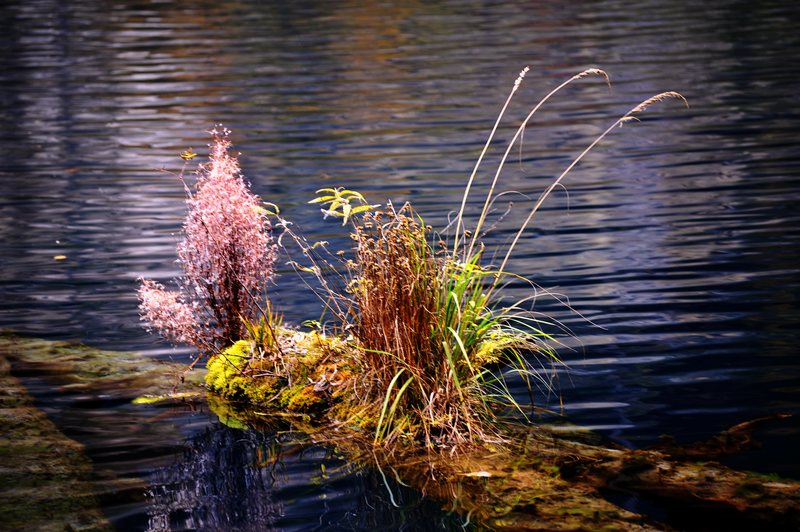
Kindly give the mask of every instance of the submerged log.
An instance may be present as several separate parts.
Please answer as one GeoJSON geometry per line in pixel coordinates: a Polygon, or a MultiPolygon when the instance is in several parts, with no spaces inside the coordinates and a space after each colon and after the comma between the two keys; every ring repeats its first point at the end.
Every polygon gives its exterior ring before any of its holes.
{"type": "Polygon", "coordinates": [[[86,397],[100,397],[127,402],[141,396],[186,400],[191,395],[202,398],[205,394],[197,385],[203,378],[198,372],[192,376],[193,382],[180,383],[181,366],[163,364],[145,359],[139,354],[97,350],[71,342],[55,342],[20,337],[9,334],[0,334],[0,478],[0,530],[72,530],[97,531],[115,529],[101,511],[102,498],[128,490],[145,491],[145,482],[132,478],[119,478],[95,471],[83,445],[65,435],[35,404],[23,382],[25,374],[45,379],[56,393],[86,397]]]}
{"type": "MultiPolygon", "coordinates": [[[[695,445],[678,445],[666,439],[656,448],[633,450],[610,445],[589,432],[567,431],[545,426],[508,426],[503,428],[507,443],[475,446],[457,451],[427,452],[411,446],[390,448],[374,446],[370,434],[345,424],[312,419],[301,413],[291,415],[223,400],[210,394],[207,401],[223,423],[240,428],[259,429],[289,422],[295,430],[308,434],[309,442],[335,447],[349,459],[411,486],[461,515],[468,523],[495,530],[601,530],[742,529],[796,530],[800,528],[800,482],[731,469],[717,462],[721,457],[742,451],[754,442],[754,433],[762,424],[783,422],[782,415],[741,424],[695,445]],[[636,497],[661,511],[646,516],[614,504],[626,497],[636,497]]],[[[4,395],[0,396],[4,422],[0,450],[15,459],[4,460],[3,479],[4,523],[21,523],[30,513],[16,515],[25,508],[11,487],[15,479],[30,472],[31,478],[40,478],[42,498],[30,497],[29,502],[40,509],[50,501],[69,495],[49,490],[50,476],[36,477],[35,468],[63,457],[70,465],[58,479],[75,493],[78,505],[60,515],[75,527],[106,528],[88,486],[91,467],[78,445],[64,438],[32,404],[18,380],[8,372],[8,363],[0,362],[4,395]],[[27,417],[12,417],[23,411],[27,417]]],[[[132,400],[147,393],[149,398],[185,401],[188,395],[201,400],[190,381],[197,382],[203,376],[194,371],[183,387],[175,388],[181,372],[179,367],[149,361],[138,355],[94,350],[73,344],[3,337],[0,343],[0,353],[12,359],[16,370],[51,375],[65,393],[83,390],[111,392],[116,398],[132,400]]],[[[150,400],[138,401],[145,410],[150,400]]]]}
{"type": "MultiPolygon", "coordinates": [[[[754,441],[753,431],[768,421],[779,422],[787,416],[777,416],[740,424],[706,441],[688,445],[663,445],[659,448],[635,450],[612,446],[586,431],[566,431],[544,426],[506,426],[507,443],[481,446],[452,452],[425,452],[418,449],[375,447],[365,433],[355,432],[339,424],[315,423],[301,415],[288,418],[294,429],[306,433],[314,443],[331,446],[344,453],[348,459],[376,469],[440,501],[445,507],[461,513],[472,523],[494,530],[663,530],[751,529],[768,526],[770,530],[797,530],[800,526],[800,481],[732,469],[714,460],[743,450],[754,441]],[[658,517],[629,511],[611,501],[634,497],[660,510],[658,517]]],[[[240,427],[263,428],[288,421],[285,413],[271,414],[209,396],[209,404],[224,422],[240,427]]]]}
{"type": "Polygon", "coordinates": [[[0,528],[7,530],[113,530],[100,509],[91,483],[92,467],[80,444],[66,437],[34,404],[21,382],[11,374],[9,362],[0,349],[0,454],[2,461],[0,474],[0,528]]]}

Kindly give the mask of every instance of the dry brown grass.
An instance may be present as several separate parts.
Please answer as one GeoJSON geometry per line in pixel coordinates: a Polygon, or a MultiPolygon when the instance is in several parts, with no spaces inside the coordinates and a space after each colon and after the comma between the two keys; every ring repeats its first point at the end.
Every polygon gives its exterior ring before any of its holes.
{"type": "Polygon", "coordinates": [[[364,349],[366,360],[379,372],[387,374],[389,381],[403,364],[418,368],[422,360],[431,359],[433,349],[427,335],[438,312],[437,294],[439,290],[438,267],[440,260],[433,256],[425,234],[425,226],[410,216],[410,208],[406,207],[399,212],[367,214],[355,228],[356,256],[352,293],[358,313],[355,317],[355,334],[364,349]],[[387,363],[387,352],[392,354],[387,363]]]}

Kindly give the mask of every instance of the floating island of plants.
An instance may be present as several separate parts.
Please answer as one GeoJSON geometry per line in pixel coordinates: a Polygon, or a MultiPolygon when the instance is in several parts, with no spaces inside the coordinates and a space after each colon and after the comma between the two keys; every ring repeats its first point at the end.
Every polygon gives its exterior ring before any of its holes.
{"type": "Polygon", "coordinates": [[[505,269],[539,207],[575,165],[616,127],[633,120],[650,105],[672,97],[685,101],[679,93],[666,92],[647,99],[613,122],[543,192],[506,248],[489,253],[480,238],[487,230],[495,201],[503,194],[497,190],[502,169],[512,149],[539,108],[565,85],[593,75],[608,82],[608,75],[600,69],[585,70],[556,87],[537,104],[519,126],[496,169],[477,220],[469,223],[464,214],[483,160],[506,109],[528,70],[521,71],[467,182],[460,207],[449,227],[437,232],[410,205],[372,204],[359,192],[342,188],[324,188],[309,203],[321,205],[324,216],[339,218],[353,241],[352,249],[330,250],[327,241],[313,242],[296,232],[274,204],[263,202],[250,191],[235,157],[230,154],[229,131],[219,126],[213,130],[208,163],[200,165],[193,186],[179,173],[187,195],[188,211],[177,252],[184,275],[177,280],[178,291],[169,291],[153,281],[144,280],[139,291],[143,319],[170,341],[193,346],[208,359],[207,385],[222,397],[264,407],[317,416],[372,433],[375,444],[403,442],[428,448],[448,448],[503,440],[495,428],[499,413],[510,408],[524,414],[505,381],[510,374],[523,382],[531,394],[553,391],[547,364],[559,364],[548,320],[530,310],[533,297],[507,303],[501,296],[506,281],[527,281],[536,294],[535,284],[505,269]],[[287,252],[291,264],[322,300],[326,316],[308,333],[285,326],[266,293],[278,254],[287,252]],[[495,265],[486,257],[499,258],[495,265]]]}
{"type": "MultiPolygon", "coordinates": [[[[229,131],[218,125],[212,132],[208,163],[200,164],[193,184],[180,172],[189,208],[176,254],[183,272],[174,291],[144,279],[139,290],[141,315],[151,328],[174,343],[193,346],[208,368],[205,380],[215,409],[252,426],[273,416],[291,416],[305,430],[356,455],[394,457],[392,469],[431,488],[430,478],[457,477],[483,486],[483,503],[463,504],[462,508],[493,528],[537,527],[509,517],[521,507],[512,503],[504,514],[487,494],[489,484],[500,498],[524,493],[529,515],[562,519],[564,527],[647,526],[641,517],[609,504],[598,492],[614,478],[618,485],[654,487],[653,470],[694,497],[705,488],[705,501],[724,500],[724,511],[768,507],[788,523],[799,519],[789,509],[799,498],[795,483],[773,487],[714,465],[719,480],[715,489],[698,487],[707,469],[673,457],[689,451],[630,451],[587,445],[540,427],[532,429],[510,418],[527,420],[531,405],[521,405],[510,390],[508,378],[524,384],[532,398],[555,391],[550,365],[558,365],[558,324],[532,311],[533,296],[510,302],[502,297],[505,283],[525,281],[536,295],[536,284],[507,270],[508,263],[541,205],[572,169],[605,137],[655,103],[672,98],[687,102],[678,92],[664,92],[645,100],[620,117],[588,145],[535,200],[511,240],[500,249],[488,250],[481,239],[490,229],[503,166],[537,110],[563,87],[586,77],[598,77],[611,85],[605,71],[591,68],[572,77],[543,97],[522,121],[493,172],[476,221],[464,216],[475,184],[483,176],[482,163],[509,104],[527,72],[525,68],[515,82],[465,186],[462,201],[449,226],[435,231],[410,204],[371,203],[359,192],[345,188],[323,188],[309,202],[322,208],[323,215],[339,219],[353,242],[348,249],[332,249],[328,242],[311,240],[297,231],[275,206],[252,194],[230,149],[229,131]],[[321,299],[324,318],[301,327],[287,326],[267,295],[277,259],[284,254],[304,284],[321,299]],[[741,488],[759,484],[758,494],[741,488]]],[[[721,445],[705,454],[718,457],[721,445]]],[[[185,152],[187,162],[197,154],[185,152]]]]}

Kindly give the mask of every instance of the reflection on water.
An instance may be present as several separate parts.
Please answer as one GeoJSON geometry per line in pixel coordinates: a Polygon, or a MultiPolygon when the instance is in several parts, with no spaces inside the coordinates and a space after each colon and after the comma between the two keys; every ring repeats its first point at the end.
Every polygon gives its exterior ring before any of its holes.
{"type": "MultiPolygon", "coordinates": [[[[666,432],[684,440],[700,439],[739,421],[779,411],[799,413],[800,371],[796,355],[800,317],[800,241],[797,76],[790,58],[800,49],[800,4],[789,2],[616,2],[383,2],[191,2],[10,0],[0,6],[0,326],[43,337],[79,339],[101,347],[142,351],[145,356],[188,358],[186,351],[174,351],[139,328],[133,290],[139,275],[164,281],[175,275],[174,245],[184,206],[180,186],[169,172],[181,169],[177,154],[190,146],[203,154],[208,127],[222,120],[232,131],[253,189],[275,203],[308,235],[342,243],[339,225],[325,222],[305,203],[320,186],[348,185],[375,200],[413,201],[431,223],[441,225],[460,200],[460,191],[506,93],[522,65],[533,67],[498,133],[499,143],[507,141],[530,104],[557,83],[585,67],[599,66],[612,73],[612,93],[600,81],[584,80],[552,100],[526,132],[523,146],[505,170],[502,187],[535,196],[612,119],[646,97],[663,90],[681,90],[692,104],[690,111],[667,105],[652,109],[642,123],[623,127],[581,164],[540,212],[511,267],[564,297],[595,325],[583,320],[552,299],[540,298],[536,308],[568,324],[580,340],[562,353],[574,369],[561,380],[567,421],[599,428],[623,444],[644,445],[666,432]]],[[[800,477],[793,449],[800,443],[797,427],[767,434],[764,451],[742,459],[743,465],[800,477]]],[[[123,471],[157,469],[144,458],[148,447],[122,424],[85,439],[93,456],[141,445],[123,471]]],[[[319,317],[319,305],[290,275],[282,275],[272,293],[290,322],[319,317]]],[[[513,215],[488,238],[503,243],[523,213],[524,199],[515,195],[513,215]]],[[[70,424],[90,414],[65,404],[48,412],[57,421],[70,424]]],[[[274,505],[293,512],[295,500],[279,495],[274,505]]],[[[501,149],[498,145],[488,156],[484,185],[501,149]]],[[[110,402],[99,407],[109,417],[125,408],[110,402]]],[[[511,296],[529,295],[523,285],[510,287],[511,296]]],[[[144,511],[132,501],[132,515],[144,511]]],[[[471,213],[481,205],[476,194],[471,213]]]]}
{"type": "Polygon", "coordinates": [[[448,516],[440,511],[436,502],[423,499],[417,492],[382,476],[378,472],[349,464],[333,450],[312,446],[303,442],[303,435],[289,432],[258,432],[215,425],[191,440],[181,457],[176,455],[175,463],[154,472],[149,478],[150,486],[146,494],[148,519],[147,530],[397,530],[462,530],[462,522],[455,516],[448,516]]]}

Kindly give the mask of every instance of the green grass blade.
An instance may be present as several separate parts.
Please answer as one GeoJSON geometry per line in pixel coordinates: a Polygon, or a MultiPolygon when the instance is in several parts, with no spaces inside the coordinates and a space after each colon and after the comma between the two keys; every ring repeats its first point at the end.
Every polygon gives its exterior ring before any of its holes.
{"type": "Polygon", "coordinates": [[[381,438],[383,423],[386,415],[392,389],[406,368],[402,368],[396,372],[387,389],[382,406],[380,415],[376,430],[374,442],[376,444],[380,442],[381,438]]]}

